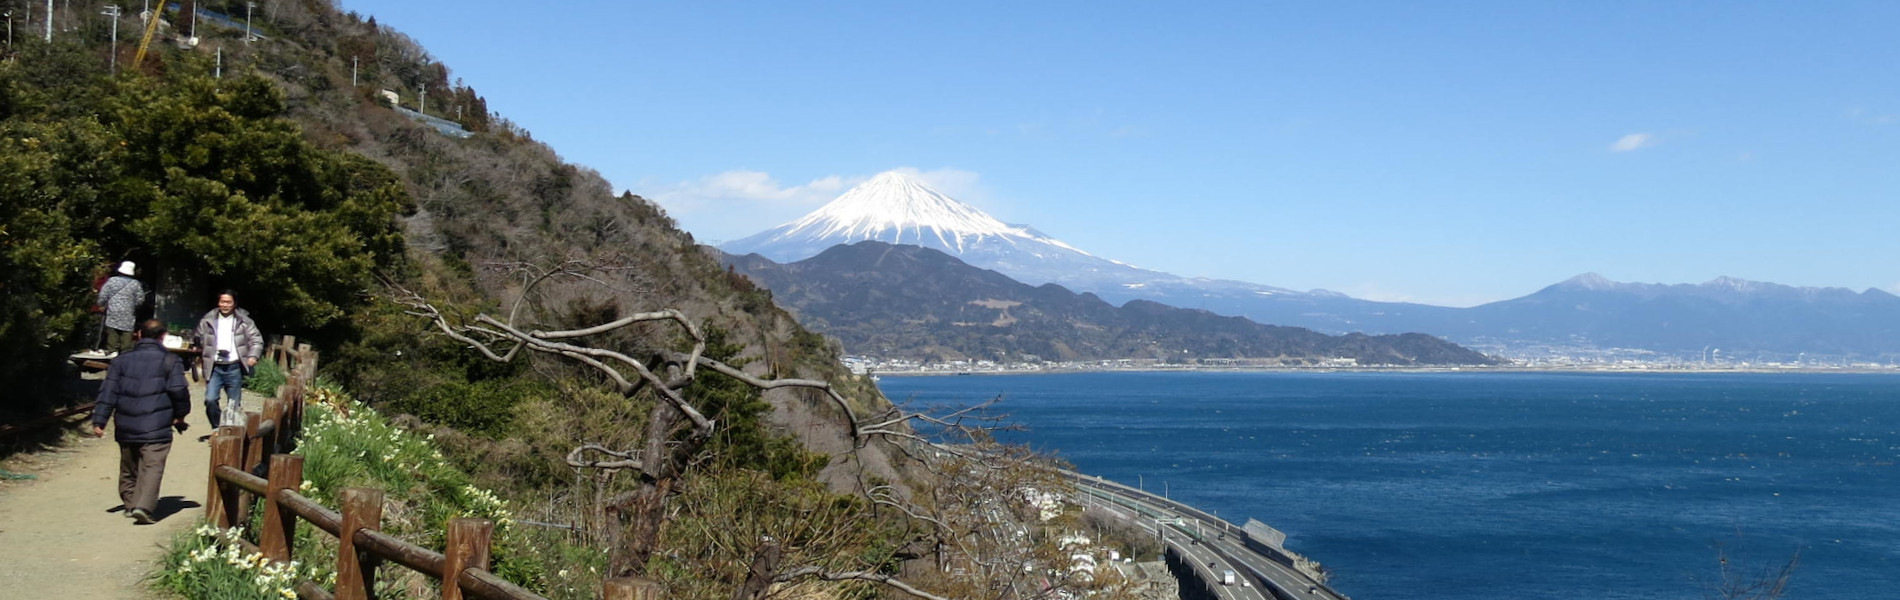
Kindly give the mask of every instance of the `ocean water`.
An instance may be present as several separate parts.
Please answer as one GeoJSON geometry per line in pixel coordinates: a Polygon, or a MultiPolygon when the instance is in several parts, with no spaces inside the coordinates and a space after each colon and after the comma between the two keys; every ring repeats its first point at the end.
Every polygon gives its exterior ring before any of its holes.
{"type": "Polygon", "coordinates": [[[1720,578],[1719,546],[1737,571],[1757,571],[1786,562],[1798,550],[1800,561],[1785,599],[1900,599],[1900,375],[1809,374],[1218,373],[1115,373],[883,378],[880,387],[895,401],[955,405],[1003,396],[1000,410],[1030,430],[1002,436],[1060,456],[1087,473],[1158,491],[1236,522],[1254,517],[1288,533],[1288,547],[1326,565],[1336,589],[1357,599],[1701,599],[1720,578]]]}

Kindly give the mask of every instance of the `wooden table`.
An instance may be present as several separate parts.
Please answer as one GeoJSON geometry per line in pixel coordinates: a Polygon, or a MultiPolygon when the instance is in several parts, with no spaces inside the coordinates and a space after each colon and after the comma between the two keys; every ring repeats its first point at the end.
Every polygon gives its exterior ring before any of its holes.
{"type": "Polygon", "coordinates": [[[189,344],[185,348],[166,348],[175,355],[179,356],[184,363],[186,372],[193,382],[205,381],[205,377],[202,367],[202,353],[200,348],[194,344],[189,344]]]}

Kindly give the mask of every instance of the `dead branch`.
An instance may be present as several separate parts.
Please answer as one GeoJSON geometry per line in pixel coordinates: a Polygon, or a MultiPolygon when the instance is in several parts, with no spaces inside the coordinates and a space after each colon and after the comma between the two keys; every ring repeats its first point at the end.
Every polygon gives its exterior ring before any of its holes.
{"type": "MultiPolygon", "coordinates": [[[[703,368],[763,391],[785,388],[809,389],[824,394],[840,411],[857,449],[878,438],[945,476],[956,491],[922,506],[900,498],[893,487],[883,484],[863,488],[870,502],[897,510],[910,520],[928,524],[941,548],[954,548],[965,563],[987,572],[987,581],[1014,581],[1024,576],[1026,566],[1041,561],[1022,548],[1026,520],[993,501],[1022,484],[1004,471],[1019,458],[996,450],[987,433],[998,428],[988,410],[998,398],[935,416],[895,407],[862,417],[832,383],[816,379],[759,377],[705,355],[706,335],[681,311],[671,309],[634,313],[602,324],[555,331],[523,326],[517,319],[537,288],[551,281],[570,279],[599,282],[600,265],[570,260],[545,268],[519,263],[494,263],[491,268],[519,276],[522,287],[505,320],[482,312],[466,318],[449,315],[418,294],[395,286],[393,296],[408,314],[428,319],[433,329],[497,362],[510,362],[524,351],[568,358],[606,376],[620,395],[631,397],[645,388],[657,396],[640,449],[618,450],[594,442],[577,446],[564,457],[568,467],[599,469],[604,476],[629,469],[640,473],[640,488],[613,496],[603,514],[617,515],[624,532],[604,531],[613,550],[608,569],[613,575],[638,574],[656,548],[658,529],[676,482],[721,425],[701,412],[684,394],[703,368]],[[688,353],[654,348],[644,360],[627,352],[586,345],[582,339],[646,323],[674,323],[693,345],[688,353]],[[913,421],[929,425],[939,435],[961,435],[972,444],[946,445],[910,429],[913,421]]],[[[778,583],[807,578],[829,581],[858,580],[883,584],[927,600],[948,600],[895,578],[873,571],[804,566],[770,575],[777,565],[761,564],[739,596],[758,596],[762,580],[778,583]]]]}
{"type": "Polygon", "coordinates": [[[570,466],[578,468],[590,468],[616,470],[624,469],[643,470],[641,461],[634,457],[634,452],[630,451],[626,452],[615,451],[598,444],[589,443],[577,447],[569,452],[566,457],[566,461],[570,466]],[[598,460],[587,460],[582,458],[587,451],[595,452],[619,459],[610,461],[598,460]]]}
{"type": "Polygon", "coordinates": [[[806,577],[811,577],[826,581],[862,580],[884,584],[920,598],[928,600],[951,600],[945,597],[936,595],[917,588],[901,580],[880,573],[868,571],[828,571],[816,566],[806,566],[782,572],[774,578],[774,582],[783,583],[806,577]]]}

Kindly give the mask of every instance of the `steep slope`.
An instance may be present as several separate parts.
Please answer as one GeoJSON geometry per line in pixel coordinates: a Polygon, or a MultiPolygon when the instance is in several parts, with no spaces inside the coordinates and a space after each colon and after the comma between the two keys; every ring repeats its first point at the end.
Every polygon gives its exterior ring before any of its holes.
{"type": "Polygon", "coordinates": [[[1174,361],[1208,358],[1276,358],[1292,365],[1339,357],[1358,359],[1361,364],[1489,364],[1489,358],[1429,336],[1414,334],[1387,336],[1330,336],[1300,328],[1279,327],[1146,301],[1134,301],[1118,308],[1090,294],[1076,294],[1056,285],[1029,286],[994,271],[975,268],[941,252],[921,247],[871,241],[831,248],[813,258],[781,265],[758,255],[725,258],[733,268],[772,290],[776,300],[796,311],[805,324],[842,340],[848,351],[892,357],[978,358],[1010,361],[1145,358],[1174,361]]]}
{"type": "MultiPolygon", "coordinates": [[[[382,406],[446,405],[442,412],[493,420],[498,437],[516,436],[507,420],[553,423],[542,438],[499,439],[470,451],[498,484],[566,486],[570,482],[563,453],[582,441],[621,446],[620,431],[586,431],[596,375],[558,358],[532,357],[496,364],[443,337],[390,300],[397,287],[416,292],[457,317],[496,311],[522,293],[518,267],[573,261],[602,268],[597,277],[550,280],[520,314],[524,323],[555,328],[597,324],[637,311],[677,309],[698,327],[719,331],[750,370],[835,381],[864,413],[888,406],[873,384],[852,378],[819,336],[802,328],[748,281],[729,275],[653,204],[631,193],[616,194],[596,172],[563,162],[554,151],[500,116],[409,37],[329,2],[276,3],[254,23],[264,38],[245,42],[245,32],[208,22],[194,46],[163,26],[139,73],[122,60],[119,76],[107,73],[107,36],[59,36],[51,45],[26,39],[0,53],[0,124],[14,141],[39,136],[62,141],[32,152],[0,152],[10,166],[42,175],[10,179],[9,198],[31,198],[60,219],[40,219],[36,232],[70,229],[75,241],[57,253],[82,269],[41,259],[23,263],[78,315],[87,290],[83,267],[133,255],[156,282],[157,295],[203,311],[214,286],[235,286],[269,335],[292,334],[323,349],[325,376],[346,383],[360,399],[382,406]],[[245,258],[308,287],[296,288],[248,270],[206,268],[205,262],[146,260],[161,242],[183,248],[156,256],[245,258]],[[290,301],[327,300],[325,318],[295,320],[290,301]],[[346,255],[341,249],[367,241],[395,248],[371,255],[346,255]],[[425,90],[432,123],[412,117],[425,90]],[[445,135],[441,119],[451,119],[473,135],[445,135]],[[358,226],[352,231],[331,231],[331,223],[358,226]],[[392,107],[381,91],[403,98],[392,107]]],[[[802,402],[802,395],[766,391],[760,437],[790,436],[798,449],[829,455],[854,450],[839,409],[802,402]]],[[[680,348],[679,327],[631,327],[587,342],[631,350],[680,348]]],[[[874,447],[861,465],[835,466],[818,477],[845,486],[866,472],[902,483],[906,478],[874,447]]],[[[55,356],[83,342],[71,334],[63,339],[37,336],[31,350],[55,356]]]]}

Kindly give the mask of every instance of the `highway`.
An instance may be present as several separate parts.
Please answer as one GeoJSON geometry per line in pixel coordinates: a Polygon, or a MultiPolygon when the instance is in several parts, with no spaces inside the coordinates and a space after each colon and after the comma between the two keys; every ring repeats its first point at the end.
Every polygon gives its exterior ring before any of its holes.
{"type": "Polygon", "coordinates": [[[1231,567],[1259,587],[1211,586],[1223,600],[1259,600],[1269,593],[1278,600],[1347,600],[1344,596],[1287,565],[1246,545],[1247,535],[1241,528],[1197,509],[1113,482],[1064,471],[1085,497],[1077,500],[1118,508],[1121,515],[1131,511],[1138,517],[1131,520],[1150,533],[1158,526],[1166,528],[1169,546],[1192,561],[1206,582],[1220,582],[1220,572],[1231,567]]]}

